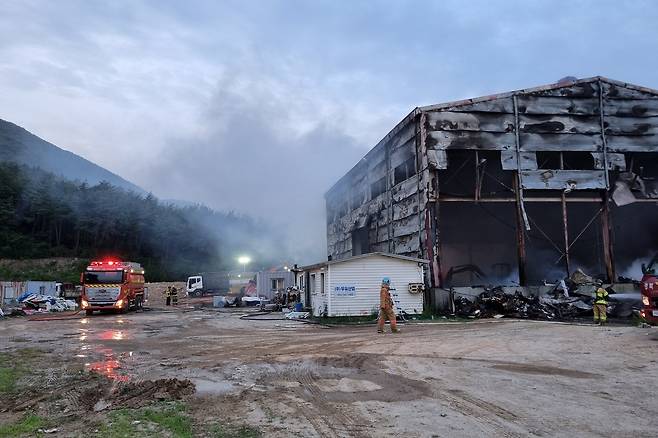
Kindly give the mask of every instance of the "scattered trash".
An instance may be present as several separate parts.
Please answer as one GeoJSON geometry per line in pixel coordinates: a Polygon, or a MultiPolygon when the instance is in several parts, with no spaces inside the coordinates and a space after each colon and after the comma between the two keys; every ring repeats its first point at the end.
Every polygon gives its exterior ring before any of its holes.
{"type": "Polygon", "coordinates": [[[60,312],[70,310],[77,310],[77,303],[74,301],[48,295],[41,295],[28,292],[20,296],[17,301],[23,305],[22,311],[28,315],[37,312],[60,312]]]}
{"type": "Polygon", "coordinates": [[[60,430],[57,428],[53,428],[49,429],[38,429],[38,432],[41,433],[49,434],[58,432],[60,430]]]}
{"type": "Polygon", "coordinates": [[[286,314],[285,313],[285,318],[288,319],[306,319],[310,316],[310,312],[305,312],[293,311],[286,314]]]}

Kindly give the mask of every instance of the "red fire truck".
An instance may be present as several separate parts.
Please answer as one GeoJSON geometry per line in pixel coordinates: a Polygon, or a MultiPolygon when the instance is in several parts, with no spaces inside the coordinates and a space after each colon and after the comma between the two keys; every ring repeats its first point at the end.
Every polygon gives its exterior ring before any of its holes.
{"type": "Polygon", "coordinates": [[[86,315],[91,315],[94,310],[107,311],[111,310],[120,312],[131,309],[141,309],[146,299],[144,270],[139,263],[110,260],[104,261],[92,261],[81,275],[81,282],[83,286],[81,298],[81,308],[86,311],[86,315]]]}

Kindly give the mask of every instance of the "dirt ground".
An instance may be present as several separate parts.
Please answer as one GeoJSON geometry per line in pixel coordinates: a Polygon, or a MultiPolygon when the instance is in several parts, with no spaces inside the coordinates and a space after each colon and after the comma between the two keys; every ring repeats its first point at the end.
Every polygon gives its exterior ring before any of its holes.
{"type": "MultiPolygon", "coordinates": [[[[522,436],[658,436],[658,329],[623,326],[604,327],[510,320],[402,324],[402,334],[377,335],[374,326],[328,327],[274,319],[243,320],[244,308],[218,311],[184,299],[177,308],[164,308],[151,292],[151,311],[118,315],[75,316],[68,320],[32,321],[27,318],[0,319],[0,353],[11,366],[22,367],[14,386],[0,393],[0,424],[11,424],[31,413],[47,419],[56,436],[146,436],[140,420],[126,423],[125,435],[114,433],[106,426],[118,409],[139,409],[154,403],[183,403],[194,436],[348,437],[393,436],[423,437],[522,436]],[[211,428],[215,423],[250,427],[228,435],[211,428]]],[[[177,436],[175,432],[165,434],[149,429],[157,436],[177,436]]]]}

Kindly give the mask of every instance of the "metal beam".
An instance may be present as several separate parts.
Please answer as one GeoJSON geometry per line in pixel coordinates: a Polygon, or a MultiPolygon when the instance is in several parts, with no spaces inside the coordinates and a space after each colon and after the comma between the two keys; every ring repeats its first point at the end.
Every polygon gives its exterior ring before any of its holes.
{"type": "Polygon", "coordinates": [[[612,231],[610,219],[609,202],[609,193],[606,191],[602,193],[602,209],[601,218],[602,234],[604,258],[608,280],[611,283],[616,281],[616,276],[614,262],[614,255],[612,241],[612,231]]]}
{"type": "MultiPolygon", "coordinates": [[[[570,249],[568,227],[568,217],[566,199],[566,194],[563,190],[561,194],[562,216],[563,222],[564,244],[565,249],[564,254],[566,269],[567,276],[570,276],[570,249]]],[[[563,152],[560,152],[560,169],[564,169],[564,159],[563,152]]]]}
{"type": "MultiPolygon", "coordinates": [[[[495,198],[481,198],[477,199],[470,197],[440,196],[439,200],[443,202],[467,202],[490,203],[513,203],[517,201],[515,197],[495,198]]],[[[602,199],[591,197],[568,197],[565,199],[567,203],[600,203],[602,199]]],[[[528,198],[524,198],[524,202],[562,202],[561,197],[532,197],[528,198]]],[[[652,200],[650,201],[658,203],[658,200],[652,200]]]]}
{"type": "Polygon", "coordinates": [[[519,183],[519,179],[517,175],[513,180],[516,197],[516,230],[518,263],[519,281],[520,286],[524,286],[527,284],[526,265],[526,253],[525,232],[524,219],[522,209],[519,183]]]}
{"type": "Polygon", "coordinates": [[[602,83],[600,79],[598,80],[599,98],[599,111],[601,136],[603,148],[603,155],[605,178],[605,187],[607,191],[610,187],[609,176],[609,172],[607,150],[607,141],[605,133],[605,126],[604,109],[603,94],[602,83]]]}

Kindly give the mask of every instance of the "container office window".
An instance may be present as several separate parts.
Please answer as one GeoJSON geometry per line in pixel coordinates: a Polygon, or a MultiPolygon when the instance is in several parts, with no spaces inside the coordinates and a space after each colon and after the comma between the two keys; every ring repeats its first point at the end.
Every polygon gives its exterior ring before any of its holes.
{"type": "Polygon", "coordinates": [[[284,279],[282,278],[274,278],[272,279],[271,280],[271,289],[272,291],[276,291],[283,290],[284,288],[284,279]]]}

